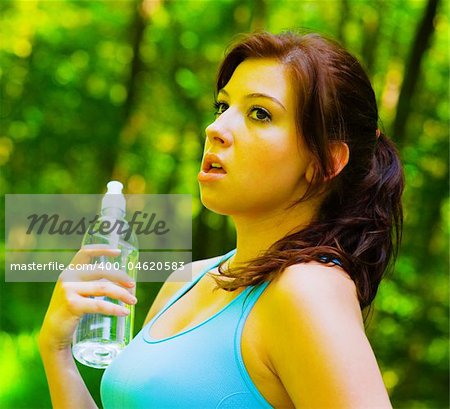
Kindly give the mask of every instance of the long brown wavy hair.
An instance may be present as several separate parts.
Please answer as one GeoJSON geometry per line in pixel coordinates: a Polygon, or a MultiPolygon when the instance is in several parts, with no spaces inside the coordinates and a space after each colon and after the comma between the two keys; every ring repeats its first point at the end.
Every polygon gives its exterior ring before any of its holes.
{"type": "Polygon", "coordinates": [[[357,59],[335,42],[316,34],[281,33],[277,35],[264,32],[247,35],[229,49],[220,67],[216,85],[217,93],[227,84],[239,64],[249,58],[275,58],[288,69],[297,100],[296,111],[297,131],[304,139],[317,164],[313,182],[304,196],[299,198],[297,203],[321,192],[325,192],[319,211],[319,216],[306,227],[277,241],[260,256],[243,265],[225,269],[223,263],[219,265],[220,276],[213,276],[219,288],[232,291],[241,287],[252,286],[270,280],[291,265],[313,261],[328,263],[336,259],[355,282],[361,310],[370,305],[375,297],[380,282],[388,268],[393,265],[400,244],[403,218],[401,199],[404,183],[402,167],[395,147],[388,137],[378,130],[378,112],[375,95],[369,79],[357,59]],[[350,156],[348,164],[336,177],[327,177],[333,174],[333,163],[331,153],[331,144],[336,141],[343,141],[349,146],[350,156]]]}

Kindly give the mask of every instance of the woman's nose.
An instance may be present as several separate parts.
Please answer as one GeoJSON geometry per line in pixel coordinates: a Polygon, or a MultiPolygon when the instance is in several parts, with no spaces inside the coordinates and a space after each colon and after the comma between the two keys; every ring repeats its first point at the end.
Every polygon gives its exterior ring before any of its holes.
{"type": "Polygon", "coordinates": [[[227,127],[225,122],[220,115],[213,123],[206,127],[205,132],[208,139],[211,144],[219,144],[220,146],[227,147],[231,145],[232,141],[232,135],[231,130],[227,127]]]}

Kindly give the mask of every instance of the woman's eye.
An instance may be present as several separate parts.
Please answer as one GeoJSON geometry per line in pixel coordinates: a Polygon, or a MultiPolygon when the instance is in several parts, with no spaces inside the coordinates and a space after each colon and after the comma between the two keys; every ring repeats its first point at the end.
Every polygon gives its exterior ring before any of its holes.
{"type": "Polygon", "coordinates": [[[271,121],[271,117],[270,113],[266,110],[260,107],[255,107],[251,109],[250,113],[250,117],[258,121],[268,122],[271,121]]]}
{"type": "Polygon", "coordinates": [[[214,113],[216,117],[220,115],[228,109],[228,105],[226,103],[222,102],[215,101],[214,106],[215,111],[214,113]]]}

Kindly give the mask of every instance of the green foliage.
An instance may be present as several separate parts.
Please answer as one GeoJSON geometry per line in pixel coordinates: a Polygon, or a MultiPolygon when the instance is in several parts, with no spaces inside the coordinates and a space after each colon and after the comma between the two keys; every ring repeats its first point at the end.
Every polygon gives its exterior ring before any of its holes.
{"type": "MultiPolygon", "coordinates": [[[[398,142],[406,173],[404,243],[394,271],[381,286],[368,327],[368,333],[395,408],[448,408],[448,250],[449,246],[448,149],[449,98],[448,41],[449,22],[442,3],[432,22],[433,32],[422,56],[416,85],[407,110],[399,99],[418,30],[430,0],[377,0],[303,1],[243,0],[201,1],[197,0],[159,1],[71,1],[5,0],[0,3],[1,110],[0,115],[0,189],[6,193],[101,193],[107,181],[116,178],[124,181],[128,193],[191,193],[194,197],[194,259],[223,253],[233,246],[233,230],[226,218],[206,212],[199,202],[196,177],[202,152],[204,128],[213,118],[214,77],[225,47],[236,34],[262,28],[272,31],[301,27],[336,37],[364,62],[373,80],[386,133],[391,134],[399,112],[407,116],[406,129],[392,138],[398,142]]],[[[2,283],[1,296],[0,370],[3,375],[0,384],[0,406],[7,408],[37,408],[50,406],[44,373],[36,350],[36,337],[51,294],[52,284],[2,283]]],[[[141,324],[159,285],[148,284],[140,287],[137,327],[141,324]]],[[[80,368],[97,401],[100,371],[80,368]]]]}

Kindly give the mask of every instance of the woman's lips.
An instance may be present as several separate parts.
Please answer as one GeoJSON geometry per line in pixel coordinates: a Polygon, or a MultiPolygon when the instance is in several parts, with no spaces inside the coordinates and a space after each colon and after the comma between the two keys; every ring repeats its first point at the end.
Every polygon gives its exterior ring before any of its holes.
{"type": "Polygon", "coordinates": [[[202,163],[202,168],[200,169],[208,173],[212,169],[222,169],[226,173],[225,168],[221,158],[217,155],[213,153],[209,152],[207,152],[204,156],[202,163]]]}
{"type": "Polygon", "coordinates": [[[219,180],[225,177],[227,173],[224,168],[224,164],[221,158],[217,155],[211,152],[207,152],[204,156],[201,169],[197,177],[199,182],[210,182],[219,180]]]}
{"type": "Polygon", "coordinates": [[[212,168],[208,171],[202,170],[198,173],[198,177],[197,177],[199,182],[207,182],[219,180],[225,177],[226,173],[223,169],[219,168],[212,168]]]}

